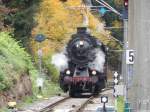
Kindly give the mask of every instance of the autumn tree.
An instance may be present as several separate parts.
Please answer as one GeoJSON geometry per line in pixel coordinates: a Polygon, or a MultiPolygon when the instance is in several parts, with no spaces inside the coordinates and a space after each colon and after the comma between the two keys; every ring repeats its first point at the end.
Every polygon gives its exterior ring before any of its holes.
{"type": "MultiPolygon", "coordinates": [[[[36,36],[34,35],[41,33],[45,35],[46,35],[47,39],[43,44],[42,46],[49,46],[53,51],[58,50],[67,42],[71,35],[71,34],[75,32],[77,27],[82,26],[83,26],[83,19],[85,15],[88,17],[89,21],[89,26],[88,26],[92,32],[97,31],[95,30],[99,31],[99,34],[104,33],[102,34],[106,34],[106,32],[103,28],[103,26],[99,20],[92,15],[88,9],[84,8],[75,8],[74,10],[74,7],[84,5],[81,0],[70,0],[64,3],[58,0],[43,0],[40,5],[39,10],[40,11],[36,14],[35,19],[37,21],[38,25],[33,29],[32,34],[34,38],[36,36]],[[98,28],[99,25],[102,28],[98,28]]],[[[106,38],[106,35],[103,35],[103,38],[106,38]]],[[[31,44],[34,45],[34,42],[31,44]]]]}

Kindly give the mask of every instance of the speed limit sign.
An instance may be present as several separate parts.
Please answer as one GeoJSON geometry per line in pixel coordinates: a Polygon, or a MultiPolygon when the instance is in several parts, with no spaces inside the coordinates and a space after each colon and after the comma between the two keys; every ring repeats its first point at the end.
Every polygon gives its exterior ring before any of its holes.
{"type": "Polygon", "coordinates": [[[134,64],[134,50],[126,50],[126,64],[134,64]]]}

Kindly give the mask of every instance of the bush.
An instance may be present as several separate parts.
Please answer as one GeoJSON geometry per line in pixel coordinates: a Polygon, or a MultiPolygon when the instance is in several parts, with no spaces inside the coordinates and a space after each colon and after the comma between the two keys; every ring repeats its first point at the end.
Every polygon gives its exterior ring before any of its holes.
{"type": "Polygon", "coordinates": [[[9,89],[11,87],[9,86],[13,84],[13,81],[18,79],[20,75],[27,74],[31,73],[29,74],[33,75],[37,73],[34,73],[36,72],[35,68],[34,69],[33,65],[31,61],[31,58],[27,52],[23,48],[19,46],[19,42],[16,42],[8,32],[0,32],[0,91],[3,90],[9,89]],[[35,72],[33,72],[34,70],[35,72]]]}
{"type": "Polygon", "coordinates": [[[124,97],[123,96],[119,96],[117,100],[118,105],[117,103],[118,111],[119,112],[124,112],[124,97]]]}
{"type": "Polygon", "coordinates": [[[53,64],[51,64],[51,56],[53,55],[49,54],[50,55],[46,57],[42,60],[44,60],[44,64],[48,71],[48,75],[50,76],[52,81],[57,82],[58,82],[59,74],[59,72],[53,64]]]}

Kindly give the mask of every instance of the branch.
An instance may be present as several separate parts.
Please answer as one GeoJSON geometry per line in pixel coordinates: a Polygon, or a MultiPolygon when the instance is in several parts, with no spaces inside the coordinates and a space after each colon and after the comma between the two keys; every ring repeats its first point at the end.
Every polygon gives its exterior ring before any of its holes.
{"type": "Polygon", "coordinates": [[[0,13],[8,14],[10,13],[14,13],[19,9],[16,8],[12,9],[4,7],[5,6],[0,6],[0,13]]]}

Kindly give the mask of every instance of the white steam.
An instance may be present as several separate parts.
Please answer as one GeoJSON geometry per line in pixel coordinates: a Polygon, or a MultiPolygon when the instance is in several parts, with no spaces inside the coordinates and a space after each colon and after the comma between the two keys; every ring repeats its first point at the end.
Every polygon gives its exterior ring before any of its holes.
{"type": "MultiPolygon", "coordinates": [[[[91,69],[96,70],[102,73],[104,72],[105,57],[105,56],[104,52],[99,49],[96,49],[92,51],[95,52],[95,57],[94,61],[90,62],[89,61],[88,67],[91,69]]],[[[64,49],[64,51],[60,53],[58,53],[52,56],[52,60],[51,63],[56,66],[56,67],[59,71],[63,71],[68,68],[68,63],[69,59],[68,58],[65,54],[66,54],[66,49],[64,49]]]]}
{"type": "Polygon", "coordinates": [[[90,67],[88,68],[94,69],[98,71],[103,73],[105,60],[105,55],[103,51],[99,50],[95,50],[96,56],[95,60],[91,62],[90,62],[88,66],[90,67]]]}
{"type": "Polygon", "coordinates": [[[64,69],[68,68],[68,60],[67,56],[63,53],[58,53],[52,56],[52,62],[51,63],[55,65],[58,70],[61,71],[66,70],[64,69]]]}

